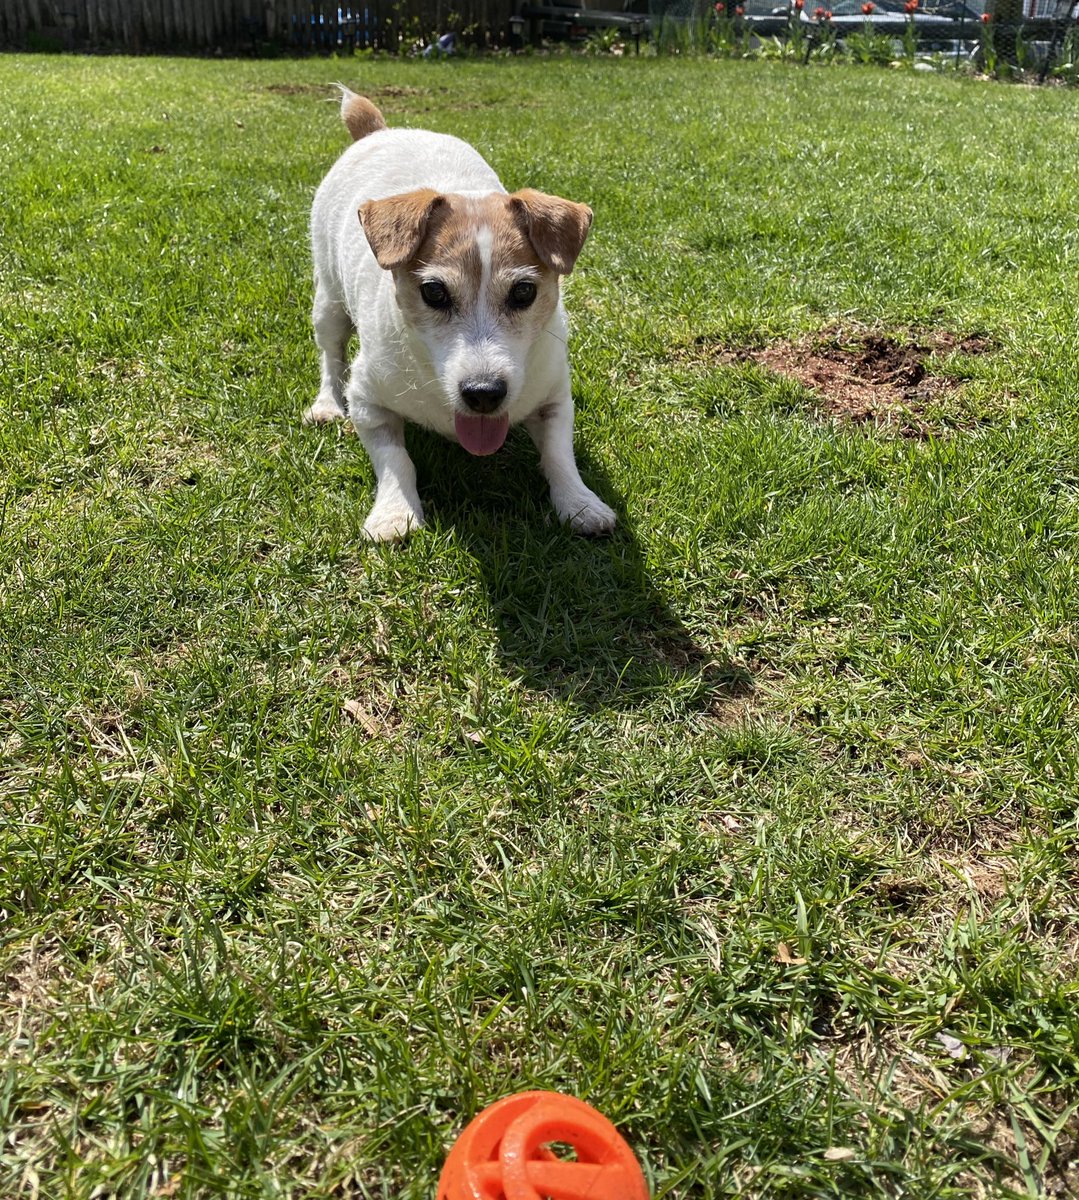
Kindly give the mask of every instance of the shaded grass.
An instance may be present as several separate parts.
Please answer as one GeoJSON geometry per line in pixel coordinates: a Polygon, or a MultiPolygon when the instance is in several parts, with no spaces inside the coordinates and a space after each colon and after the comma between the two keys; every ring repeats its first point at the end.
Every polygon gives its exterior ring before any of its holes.
{"type": "Polygon", "coordinates": [[[658,1196],[1027,1196],[1074,1191],[1075,1082],[1076,287],[1071,93],[984,88],[970,81],[788,70],[763,63],[250,64],[9,57],[1,61],[0,374],[4,388],[0,686],[5,1067],[0,1082],[0,1191],[14,1195],[430,1196],[445,1149],[470,1114],[511,1089],[555,1086],[594,1102],[627,1132],[658,1196]],[[316,380],[307,322],[306,205],[343,137],[315,87],[340,74],[378,96],[392,122],[448,129],[477,143],[504,176],[593,203],[597,227],[569,287],[583,472],[623,518],[609,542],[576,541],[553,522],[525,439],[483,464],[419,432],[411,439],[432,528],[398,550],[361,542],[371,472],[351,436],[297,427],[316,380]],[[811,397],[769,373],[686,363],[686,345],[801,335],[844,320],[991,334],[996,352],[959,365],[963,421],[920,443],[818,419],[811,397]]]}

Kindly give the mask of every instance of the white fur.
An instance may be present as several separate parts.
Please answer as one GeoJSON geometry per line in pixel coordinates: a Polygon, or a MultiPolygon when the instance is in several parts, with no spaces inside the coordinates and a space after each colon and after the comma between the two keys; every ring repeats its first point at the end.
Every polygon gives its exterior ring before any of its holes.
{"type": "Polygon", "coordinates": [[[402,270],[382,270],[367,242],[357,211],[366,202],[427,188],[465,202],[507,192],[493,171],[475,150],[457,138],[425,131],[381,129],[363,136],[343,153],[320,185],[313,203],[311,229],[315,279],[313,322],[321,363],[321,385],[317,398],[304,415],[305,422],[322,422],[349,415],[369,455],[377,480],[376,497],[363,529],[375,541],[399,538],[424,524],[414,467],[404,445],[403,422],[409,420],[455,440],[454,412],[464,411],[459,386],[477,375],[505,380],[509,390],[498,411],[507,413],[511,424],[524,423],[540,451],[540,466],[550,484],[552,501],[559,517],[580,533],[605,533],[614,527],[615,514],[581,481],[572,451],[573,411],[566,347],[566,319],[560,296],[543,325],[507,318],[504,296],[513,279],[537,274],[533,265],[522,263],[511,279],[494,278],[491,229],[477,220],[474,237],[483,263],[482,284],[473,302],[439,320],[423,312],[411,319],[399,301],[398,288],[418,283],[423,273],[403,280],[402,270]],[[354,329],[361,346],[346,377],[346,346],[354,329]]]}

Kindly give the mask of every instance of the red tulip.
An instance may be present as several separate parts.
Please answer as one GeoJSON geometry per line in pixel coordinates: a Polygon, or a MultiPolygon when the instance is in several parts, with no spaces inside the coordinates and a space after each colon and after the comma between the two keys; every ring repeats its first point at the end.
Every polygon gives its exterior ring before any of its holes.
{"type": "Polygon", "coordinates": [[[869,16],[875,9],[875,5],[871,0],[867,0],[867,2],[863,3],[861,10],[864,15],[869,16]]]}
{"type": "Polygon", "coordinates": [[[992,18],[990,12],[986,12],[981,15],[981,22],[984,24],[989,24],[992,18]]]}

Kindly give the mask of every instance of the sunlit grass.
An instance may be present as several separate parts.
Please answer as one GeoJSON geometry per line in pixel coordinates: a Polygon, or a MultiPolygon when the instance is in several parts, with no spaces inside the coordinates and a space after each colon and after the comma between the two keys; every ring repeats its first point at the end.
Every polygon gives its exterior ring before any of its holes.
{"type": "Polygon", "coordinates": [[[577,1093],[616,1120],[640,1154],[657,1196],[1038,1196],[1073,1190],[1079,996],[1075,980],[1077,383],[1076,94],[930,77],[703,61],[233,62],[7,57],[0,65],[0,359],[0,515],[0,884],[3,1045],[0,1193],[15,1196],[431,1197],[443,1154],[470,1115],[508,1091],[539,1085],[577,1093]],[[610,541],[579,541],[553,521],[527,438],[482,463],[425,434],[411,437],[430,529],[395,550],[362,543],[371,472],[352,436],[298,425],[317,387],[305,221],[314,186],[345,142],[325,86],[338,77],[375,96],[392,123],[442,128],[476,143],[510,186],[537,186],[593,205],[595,230],[567,289],[583,473],[622,518],[610,541]],[[965,381],[928,438],[826,420],[804,389],[761,370],[716,365],[698,348],[797,336],[836,325],[985,333],[993,352],[939,364],[965,381]]]}

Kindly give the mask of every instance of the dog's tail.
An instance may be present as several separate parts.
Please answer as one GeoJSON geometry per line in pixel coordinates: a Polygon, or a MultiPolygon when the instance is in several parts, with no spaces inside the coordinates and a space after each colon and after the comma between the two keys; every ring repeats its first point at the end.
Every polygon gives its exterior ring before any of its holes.
{"type": "Polygon", "coordinates": [[[379,109],[367,99],[353,92],[343,84],[337,84],[341,91],[341,118],[355,142],[376,131],[386,129],[386,123],[379,109]]]}

